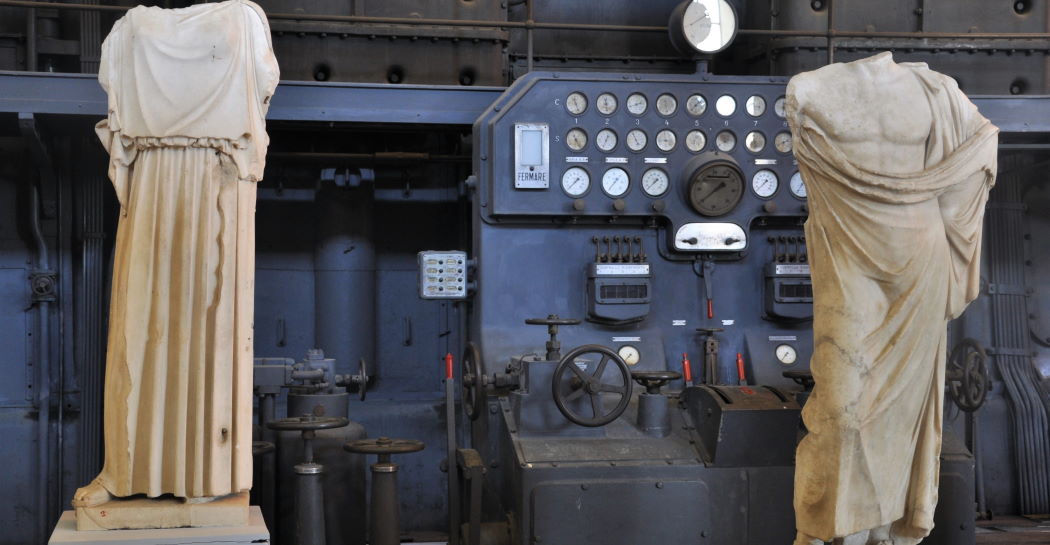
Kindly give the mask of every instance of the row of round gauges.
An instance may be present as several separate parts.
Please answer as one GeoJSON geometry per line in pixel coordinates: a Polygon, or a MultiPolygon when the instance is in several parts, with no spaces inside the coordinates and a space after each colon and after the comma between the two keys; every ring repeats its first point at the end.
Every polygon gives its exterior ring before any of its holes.
{"type": "MultiPolygon", "coordinates": [[[[566,195],[576,199],[585,195],[591,190],[591,176],[586,168],[575,166],[567,169],[562,175],[561,186],[566,195]]],[[[601,177],[601,189],[610,198],[620,198],[627,194],[631,186],[630,176],[625,169],[618,167],[607,168],[601,177]]],[[[646,170],[641,177],[641,189],[647,196],[655,198],[661,197],[667,193],[670,186],[670,178],[665,170],[654,167],[646,170]]],[[[779,177],[771,170],[763,169],[758,171],[752,176],[751,183],[752,190],[757,197],[768,199],[775,195],[780,187],[779,177]]],[[[789,182],[789,190],[795,198],[803,199],[807,197],[806,188],[799,172],[795,172],[789,182]]],[[[711,197],[725,189],[733,190],[728,180],[720,183],[716,189],[697,188],[711,197]]],[[[700,212],[710,212],[714,215],[720,211],[718,207],[710,208],[698,202],[705,200],[699,195],[692,196],[699,200],[694,205],[700,212]]],[[[736,202],[732,199],[727,203],[735,206],[736,202]]]]}
{"type": "MultiPolygon", "coordinates": [[[[577,117],[587,111],[590,102],[585,94],[577,91],[569,94],[565,101],[566,112],[577,117]]],[[[645,94],[636,91],[628,96],[626,102],[626,112],[637,117],[643,115],[648,111],[649,103],[645,94]]],[[[604,92],[597,97],[595,107],[599,114],[606,116],[612,116],[619,108],[619,101],[614,93],[604,92]]],[[[675,114],[679,107],[678,100],[673,94],[663,93],[657,97],[655,107],[657,113],[662,116],[669,117],[675,114]]],[[[733,116],[737,110],[737,100],[733,95],[724,94],[715,100],[715,113],[726,118],[733,116]]],[[[699,117],[707,111],[708,105],[707,99],[702,94],[692,94],[686,99],[685,112],[694,117],[699,117]]],[[[766,99],[759,95],[752,95],[744,101],[744,110],[752,117],[761,117],[767,110],[766,99]]],[[[774,103],[774,113],[781,118],[785,118],[785,97],[780,97],[774,103]]]]}
{"type": "MultiPolygon", "coordinates": [[[[613,129],[605,128],[599,131],[595,137],[595,146],[602,152],[612,152],[619,144],[619,137],[613,129]]],[[[627,132],[625,139],[625,147],[632,152],[642,152],[648,144],[649,137],[645,130],[636,128],[627,132]]],[[[570,150],[577,153],[583,151],[589,142],[587,132],[581,128],[573,128],[566,134],[565,143],[570,150]]],[[[670,129],[662,129],[655,134],[655,147],[662,152],[668,153],[674,150],[678,143],[677,133],[670,129]]],[[[695,153],[703,151],[707,145],[707,136],[702,130],[694,129],[686,133],[685,145],[688,150],[695,153]]],[[[753,153],[759,153],[765,149],[767,141],[765,134],[758,130],[748,132],[744,139],[744,148],[753,153]]],[[[737,138],[734,132],[728,129],[720,132],[715,136],[715,147],[722,152],[731,152],[737,146],[737,138]]],[[[774,146],[777,151],[783,154],[791,153],[793,144],[791,133],[783,130],[774,136],[774,146]]]]}

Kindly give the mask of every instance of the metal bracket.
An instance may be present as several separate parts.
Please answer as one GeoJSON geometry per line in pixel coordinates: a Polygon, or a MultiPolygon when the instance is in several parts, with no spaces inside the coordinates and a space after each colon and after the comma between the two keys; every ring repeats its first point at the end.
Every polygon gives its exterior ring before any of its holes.
{"type": "Polygon", "coordinates": [[[57,273],[50,271],[35,271],[30,274],[30,283],[32,294],[32,299],[34,303],[45,301],[55,301],[57,298],[57,273]]]}
{"type": "Polygon", "coordinates": [[[1013,284],[1001,284],[989,283],[987,286],[987,294],[1008,295],[1016,295],[1025,296],[1029,295],[1030,290],[1024,286],[1013,284]]]}

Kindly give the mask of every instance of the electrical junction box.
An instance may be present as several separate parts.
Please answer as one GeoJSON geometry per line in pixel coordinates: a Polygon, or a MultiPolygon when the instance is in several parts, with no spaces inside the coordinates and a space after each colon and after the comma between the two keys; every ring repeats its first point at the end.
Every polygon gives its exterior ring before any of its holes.
{"type": "Polygon", "coordinates": [[[809,265],[796,263],[767,263],[765,273],[765,311],[769,318],[799,321],[813,319],[813,290],[809,265]]]}
{"type": "Polygon", "coordinates": [[[649,263],[593,263],[589,265],[587,288],[588,292],[588,316],[593,321],[615,324],[635,322],[645,318],[650,311],[651,275],[649,263]]]}

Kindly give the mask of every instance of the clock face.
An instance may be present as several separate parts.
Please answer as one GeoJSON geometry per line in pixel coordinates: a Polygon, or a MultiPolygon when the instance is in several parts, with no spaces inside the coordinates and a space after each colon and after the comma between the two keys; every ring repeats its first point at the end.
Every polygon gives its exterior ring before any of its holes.
{"type": "Polygon", "coordinates": [[[727,0],[689,0],[686,5],[680,26],[680,32],[690,47],[701,53],[714,53],[720,51],[729,45],[735,37],[737,26],[736,15],[734,10],[727,0]]]}

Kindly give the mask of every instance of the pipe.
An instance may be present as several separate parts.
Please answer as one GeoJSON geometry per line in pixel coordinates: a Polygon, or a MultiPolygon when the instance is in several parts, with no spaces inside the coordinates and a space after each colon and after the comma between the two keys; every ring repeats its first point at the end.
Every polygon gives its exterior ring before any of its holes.
{"type": "MultiPolygon", "coordinates": [[[[49,318],[50,302],[46,300],[36,300],[38,323],[37,352],[38,364],[38,408],[37,431],[38,441],[37,448],[39,492],[37,506],[39,543],[46,541],[50,519],[49,507],[50,477],[50,438],[49,434],[50,422],[50,323],[49,318]]],[[[48,272],[50,268],[47,245],[44,238],[40,222],[40,198],[38,186],[34,185],[31,192],[30,219],[33,237],[37,253],[36,269],[40,272],[48,272]]]]}
{"type": "Polygon", "coordinates": [[[37,57],[37,35],[36,12],[36,8],[29,8],[26,14],[26,71],[36,72],[38,68],[37,57]]]}

